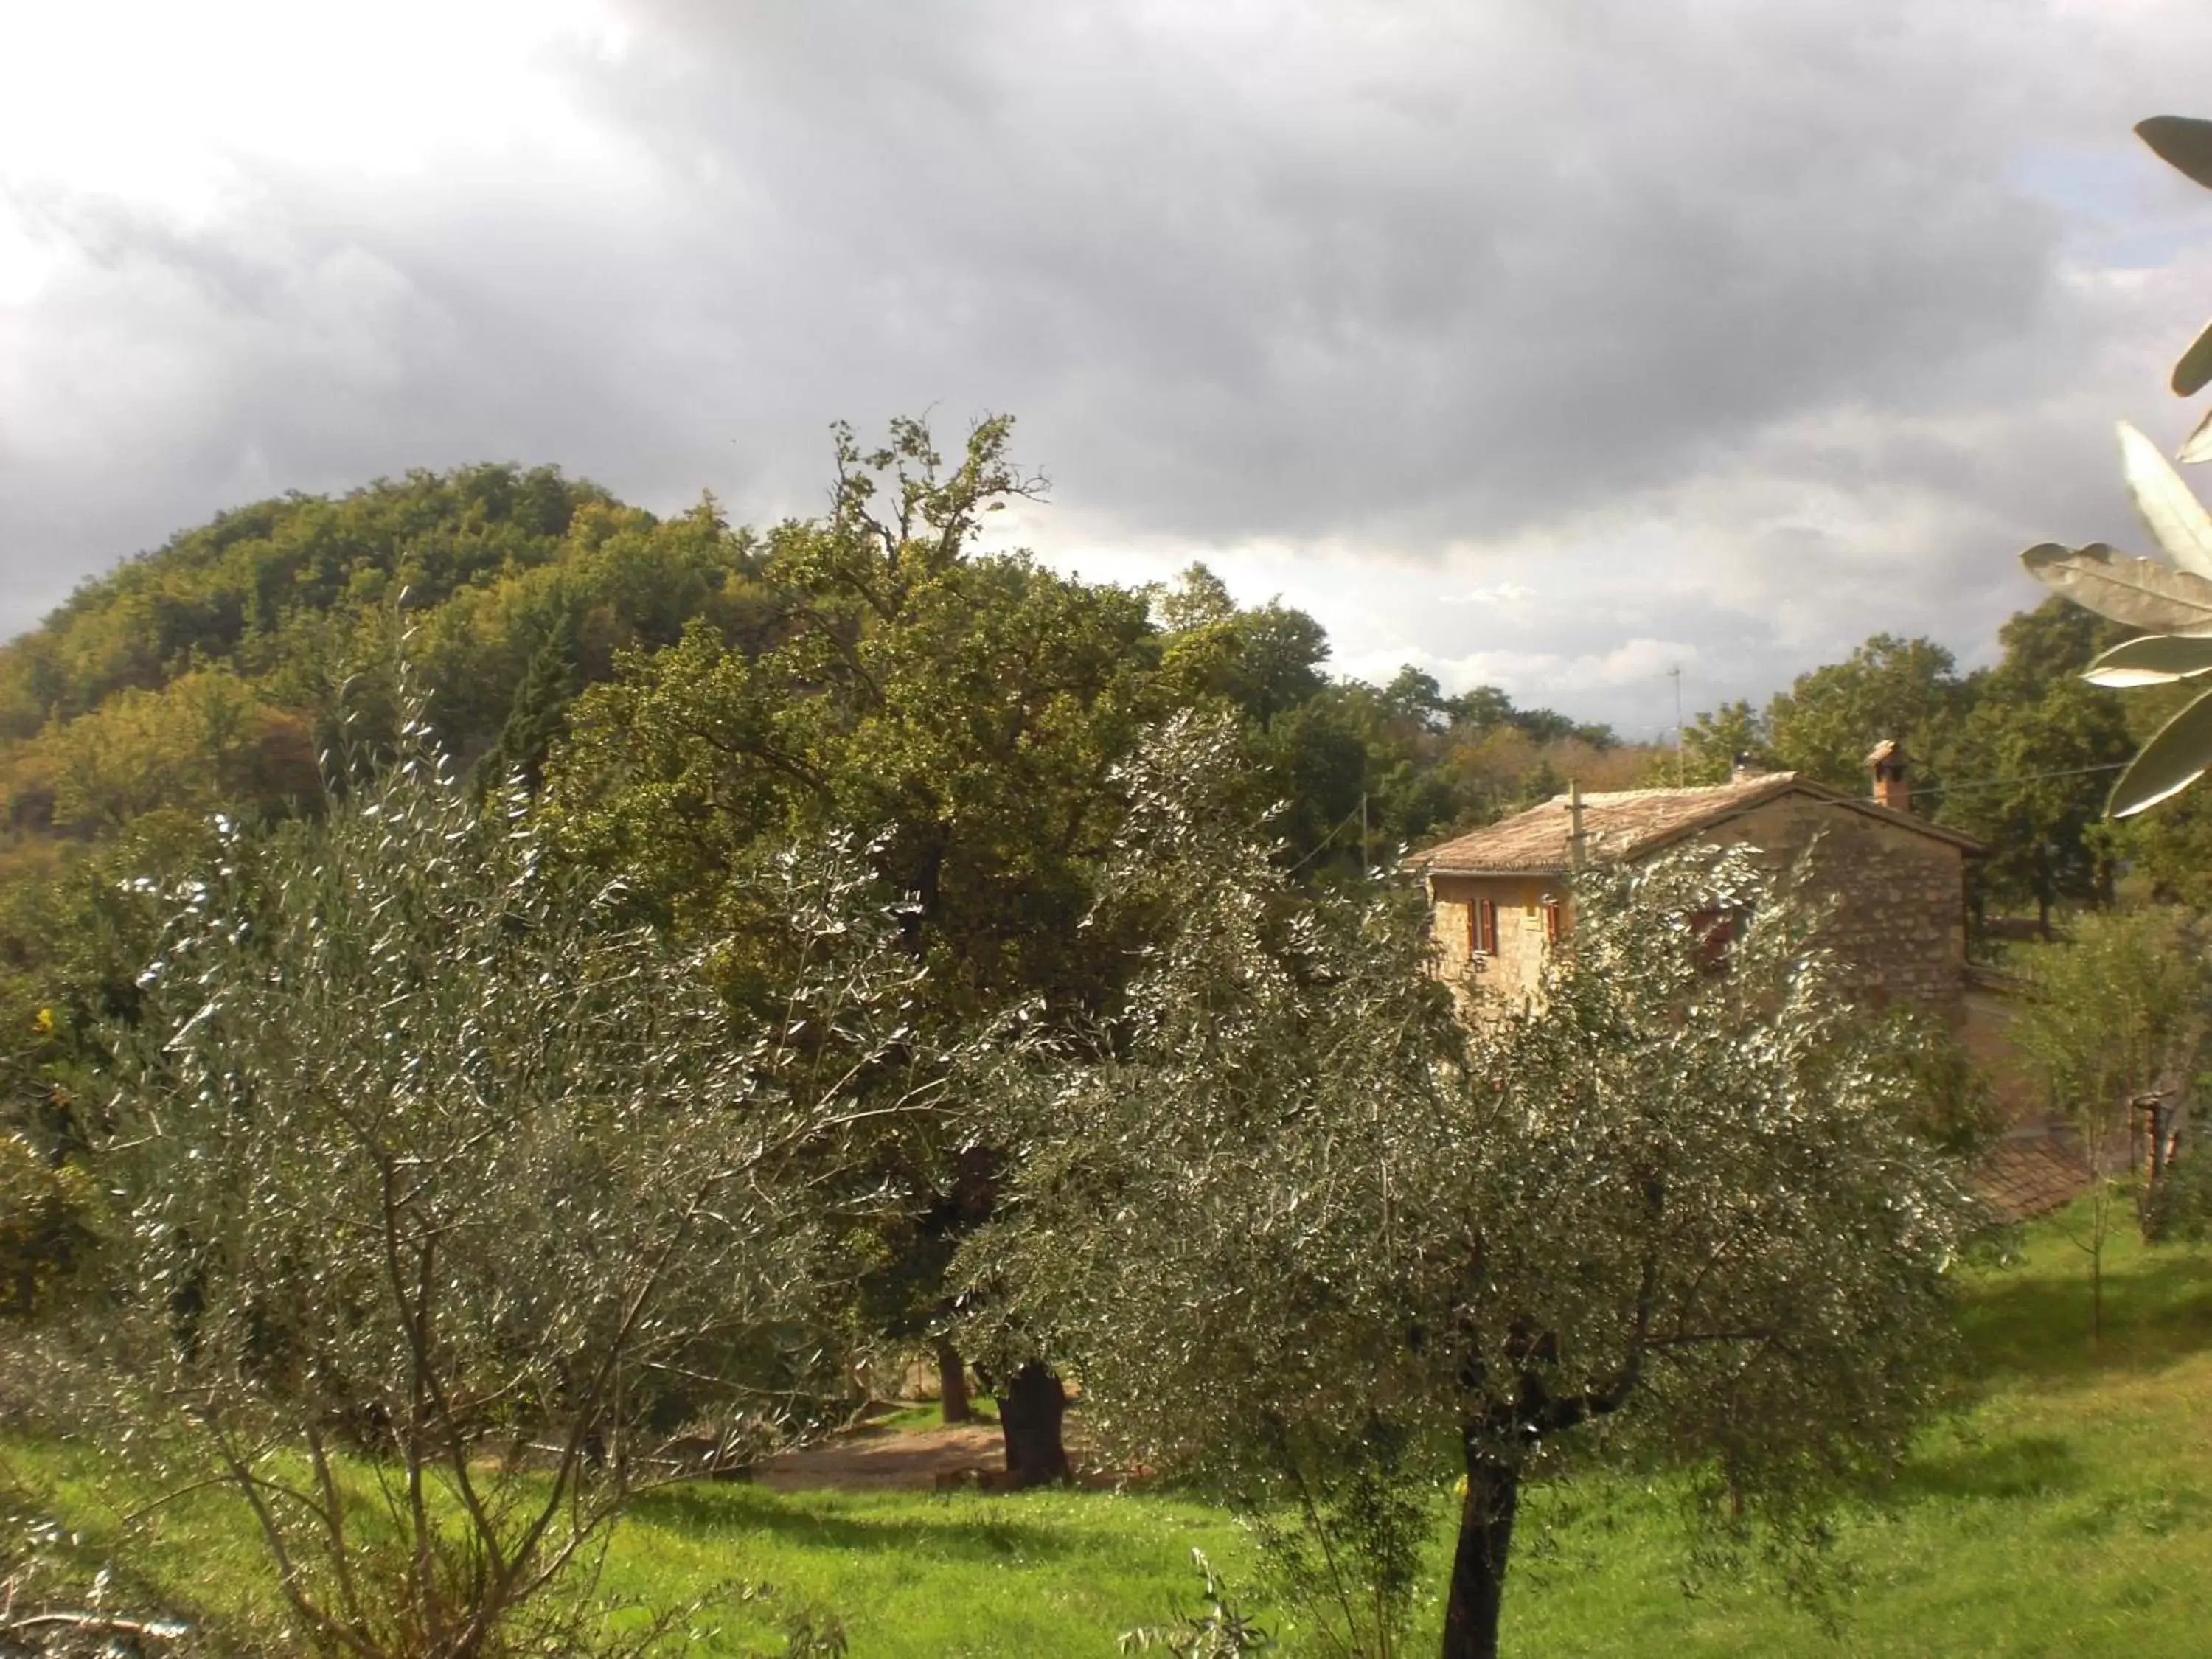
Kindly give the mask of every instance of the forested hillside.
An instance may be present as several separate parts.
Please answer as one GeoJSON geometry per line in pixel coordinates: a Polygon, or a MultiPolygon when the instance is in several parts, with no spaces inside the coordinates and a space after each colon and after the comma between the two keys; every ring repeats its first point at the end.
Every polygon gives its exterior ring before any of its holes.
{"type": "Polygon", "coordinates": [[[498,738],[533,662],[544,656],[579,679],[606,678],[620,649],[669,644],[690,619],[707,617],[730,639],[744,638],[754,558],[752,538],[726,527],[710,500],[684,516],[663,521],[552,470],[486,465],[374,483],[339,499],[294,495],[233,510],[84,586],[39,629],[0,648],[0,723],[11,825],[82,838],[110,830],[161,807],[288,809],[317,793],[317,755],[337,738],[341,711],[373,708],[366,684],[389,672],[395,627],[404,627],[444,735],[459,754],[474,757],[498,738]]]}
{"type": "MultiPolygon", "coordinates": [[[[75,899],[61,890],[107,868],[125,841],[143,865],[216,811],[251,819],[316,811],[334,754],[389,741],[396,662],[410,663],[444,743],[484,781],[519,776],[535,789],[584,690],[602,685],[586,750],[571,761],[564,809],[601,848],[660,837],[662,857],[721,857],[697,811],[670,817],[632,747],[694,719],[670,699],[684,676],[702,693],[732,665],[780,661],[781,684],[750,683],[745,696],[817,709],[836,664],[775,653],[807,634],[819,650],[854,634],[854,574],[822,558],[824,521],[733,527],[713,498],[664,520],[553,469],[485,465],[376,482],[337,498],[292,495],[231,510],[84,585],[40,628],[0,647],[0,785],[6,804],[4,951],[11,1008],[31,1011],[80,997],[53,979],[75,899]]],[[[1698,715],[1678,759],[1481,687],[1455,696],[1413,667],[1381,686],[1331,678],[1326,632],[1312,617],[1273,602],[1242,607],[1199,565],[1169,590],[1141,592],[1060,578],[1019,556],[977,556],[962,537],[947,558],[974,591],[953,599],[960,628],[919,622],[891,645],[902,708],[933,702],[949,728],[1032,698],[1025,720],[1045,717],[1054,676],[1077,661],[1114,714],[1084,765],[1109,766],[1137,724],[1200,702],[1237,708],[1282,815],[1286,859],[1316,874],[1384,862],[1396,849],[1540,799],[1576,777],[1589,789],[1719,778],[1740,753],[1856,789],[1872,740],[1899,737],[1916,761],[1916,805],[1990,844],[1980,879],[1985,905],[2035,911],[2103,898],[2130,861],[2163,891],[2202,899],[2202,811],[2187,798],[2119,832],[2098,821],[2110,775],[2165,712],[2156,696],[2124,702],[2076,676],[2114,626],[2054,601],[2005,625],[1997,665],[1965,674],[1941,645],[1878,635],[1842,662],[1810,670],[1761,710],[1740,703],[1698,715]]],[[[875,757],[912,775],[825,786],[845,816],[897,815],[933,766],[956,764],[941,743],[875,757]]],[[[860,480],[869,459],[931,467],[927,433],[895,426],[905,441],[872,458],[840,435],[838,477],[860,480]]],[[[1013,485],[1000,422],[981,434],[996,486],[1013,485]]],[[[697,770],[664,744],[659,763],[697,770]]]]}
{"type": "MultiPolygon", "coordinates": [[[[390,671],[395,628],[404,629],[442,736],[465,761],[482,757],[514,721],[515,762],[533,766],[544,751],[525,732],[584,685],[611,678],[619,653],[672,645],[688,623],[703,620],[725,645],[750,655],[771,636],[776,605],[762,577],[769,538],[730,525],[711,496],[682,516],[664,520],[554,469],[488,465],[377,482],[339,498],[293,495],[236,508],[84,585],[39,629],[0,647],[0,761],[12,829],[86,839],[164,806],[283,809],[316,793],[315,757],[337,738],[341,711],[369,707],[365,684],[390,671]]],[[[1617,746],[1611,734],[1544,711],[1522,711],[1487,687],[1454,699],[1413,672],[1384,688],[1335,685],[1321,672],[1328,642],[1311,617],[1271,604],[1239,614],[1218,582],[1196,573],[1146,621],[1140,650],[1174,633],[1234,620],[1236,666],[1221,670],[1215,688],[1267,722],[1334,730],[1284,733],[1285,750],[1353,734],[1375,744],[1379,834],[1462,821],[1548,787],[1565,766],[1619,773],[1594,757],[1617,746]]]]}
{"type": "MultiPolygon", "coordinates": [[[[700,649],[756,659],[793,624],[790,583],[770,567],[808,526],[732,527],[712,498],[664,520],[552,469],[487,465],[376,482],[339,498],[293,495],[233,509],[84,585],[40,628],[0,647],[0,784],[8,808],[9,876],[57,870],[62,854],[167,813],[272,815],[313,809],[333,745],[378,738],[401,634],[441,737],[464,763],[535,781],[577,693],[701,627],[700,649]]],[[[2163,711],[2145,698],[2130,730],[2121,700],[2075,678],[2114,626],[2053,602],[2006,625],[1998,666],[1963,674],[1942,646],[1879,635],[1843,662],[1809,671],[1761,711],[1740,703],[1698,715],[1686,734],[1684,778],[1713,780],[1741,752],[1854,789],[1875,737],[1899,737],[1915,757],[1919,803],[1993,845],[1984,885],[1997,904],[2041,906],[2100,897],[2118,860],[2136,859],[2164,888],[2196,896],[2199,813],[2181,804],[2118,840],[2094,825],[2107,773],[2163,711]]],[[[1310,616],[1273,603],[1239,608],[1211,574],[1195,566],[1173,591],[1139,593],[1031,574],[1022,580],[1122,606],[1117,667],[1158,678],[1152,702],[1226,701],[1244,711],[1283,799],[1290,857],[1351,868],[1419,838],[1477,823],[1557,790],[1572,775],[1590,789],[1675,780],[1674,758],[1481,687],[1455,696],[1410,667],[1381,687],[1329,678],[1326,633],[1310,616]]],[[[944,696],[992,696],[988,671],[944,696]]],[[[964,562],[1011,574],[1021,559],[978,559],[962,550],[964,562]]],[[[1047,631],[1027,647],[1048,653],[1072,646],[1047,631]]]]}
{"type": "MultiPolygon", "coordinates": [[[[746,842],[801,817],[907,830],[887,877],[927,886],[929,823],[960,826],[948,879],[999,907],[972,926],[1006,941],[1039,933],[1034,905],[1073,927],[1084,864],[1114,831],[1105,777],[1146,722],[1198,704],[1238,710],[1267,794],[1283,803],[1284,859],[1310,878],[1385,862],[1396,848],[1544,798],[1575,775],[1593,788],[1640,781],[1654,753],[1486,687],[1454,697],[1412,669],[1381,687],[1331,678],[1326,632],[1310,616],[1272,602],[1242,608],[1202,566],[1164,592],[1083,582],[970,546],[973,516],[937,526],[941,567],[876,592],[853,558],[851,514],[754,529],[732,526],[713,498],[665,520],[552,469],[486,465],[375,482],[340,497],[290,495],[231,510],[84,585],[40,628],[0,647],[0,786],[8,814],[0,862],[0,1048],[18,1101],[47,1099],[82,1031],[133,1002],[127,965],[150,945],[154,909],[118,884],[190,864],[215,813],[250,823],[316,811],[346,753],[374,754],[391,744],[403,659],[447,748],[485,785],[518,778],[535,791],[589,689],[585,737],[556,766],[556,804],[586,855],[644,860],[632,870],[670,914],[710,919],[715,872],[746,842]],[[756,745],[740,804],[701,769],[741,708],[797,748],[756,745]],[[1010,785],[1003,761],[1033,762],[1025,784],[1010,785]]],[[[948,471],[918,425],[895,423],[890,447],[866,456],[841,431],[831,460],[847,490],[884,470],[894,514],[925,507],[917,487],[965,489],[970,515],[1019,480],[1005,469],[1006,422],[994,422],[948,471]]]]}

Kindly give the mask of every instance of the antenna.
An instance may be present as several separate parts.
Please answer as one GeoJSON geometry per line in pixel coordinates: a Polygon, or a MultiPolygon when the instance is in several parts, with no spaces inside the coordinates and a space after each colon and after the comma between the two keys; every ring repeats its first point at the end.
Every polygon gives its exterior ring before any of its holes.
{"type": "Polygon", "coordinates": [[[1674,731],[1676,741],[1676,784],[1678,787],[1683,787],[1686,781],[1684,757],[1684,739],[1682,700],[1682,670],[1677,664],[1667,672],[1674,684],[1675,710],[1674,731]]]}

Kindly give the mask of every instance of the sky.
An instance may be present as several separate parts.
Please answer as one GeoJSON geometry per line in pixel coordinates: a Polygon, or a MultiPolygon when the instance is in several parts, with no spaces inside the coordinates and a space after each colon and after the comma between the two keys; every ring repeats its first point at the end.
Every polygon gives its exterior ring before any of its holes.
{"type": "Polygon", "coordinates": [[[1327,623],[1340,672],[1385,679],[1402,663],[1656,738],[1688,708],[1766,695],[1877,631],[1929,635],[1979,663],[2003,617],[2037,600],[2014,555],[2042,539],[2144,546],[2119,487],[2111,423],[2125,417],[2169,445],[2192,422],[2164,377],[2212,307],[2212,199],[2148,155],[2129,129],[2153,112],[2207,114],[2212,12],[2179,0],[319,0],[0,1],[0,633],[31,627],[79,581],[231,505],[487,459],[555,464],[661,512],[713,490],[735,520],[761,523],[826,504],[832,422],[926,412],[949,445],[987,412],[1016,416],[1015,459],[1051,478],[1049,498],[1001,516],[997,538],[1093,579],[1151,581],[1203,559],[1247,602],[1279,595],[1327,623]]]}

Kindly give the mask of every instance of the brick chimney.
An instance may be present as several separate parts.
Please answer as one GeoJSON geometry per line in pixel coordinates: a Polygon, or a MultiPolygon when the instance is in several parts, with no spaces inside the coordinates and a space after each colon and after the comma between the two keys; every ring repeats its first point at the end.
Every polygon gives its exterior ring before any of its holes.
{"type": "Polygon", "coordinates": [[[1867,758],[1872,781],[1871,796],[1875,805],[1900,812],[1910,811],[1910,793],[1907,777],[1907,758],[1901,746],[1894,739],[1884,739],[1875,747],[1867,758]]]}

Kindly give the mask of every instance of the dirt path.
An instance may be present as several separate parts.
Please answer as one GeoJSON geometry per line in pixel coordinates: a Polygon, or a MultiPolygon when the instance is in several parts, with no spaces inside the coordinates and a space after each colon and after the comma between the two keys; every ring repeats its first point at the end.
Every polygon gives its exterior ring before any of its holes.
{"type": "Polygon", "coordinates": [[[927,1490],[957,1480],[963,1475],[1004,1470],[1002,1437],[995,1424],[970,1424],[918,1430],[863,1429],[827,1444],[778,1454],[757,1466],[754,1479],[774,1490],[790,1490],[825,1486],[852,1490],[903,1488],[927,1490]]]}

